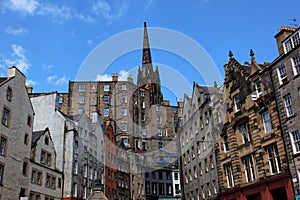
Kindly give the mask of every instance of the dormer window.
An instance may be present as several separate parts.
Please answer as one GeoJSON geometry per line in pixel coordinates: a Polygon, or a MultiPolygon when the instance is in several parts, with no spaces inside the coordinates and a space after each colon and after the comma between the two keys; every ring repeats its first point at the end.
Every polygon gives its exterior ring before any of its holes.
{"type": "Polygon", "coordinates": [[[298,46],[300,43],[300,37],[299,32],[297,32],[292,35],[294,36],[292,36],[287,40],[285,41],[283,45],[284,45],[285,54],[286,53],[290,51],[294,48],[298,46]]]}
{"type": "Polygon", "coordinates": [[[292,35],[292,39],[294,47],[298,46],[300,43],[300,39],[299,32],[297,32],[293,37],[292,35]]]}
{"type": "Polygon", "coordinates": [[[289,52],[292,48],[292,40],[290,39],[288,40],[284,43],[285,49],[285,53],[289,52]]]}

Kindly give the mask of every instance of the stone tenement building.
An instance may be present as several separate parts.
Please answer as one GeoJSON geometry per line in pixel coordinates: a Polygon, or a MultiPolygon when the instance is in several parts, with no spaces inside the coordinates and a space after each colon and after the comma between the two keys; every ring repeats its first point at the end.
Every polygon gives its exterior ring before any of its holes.
{"type": "Polygon", "coordinates": [[[251,59],[251,63],[240,64],[233,56],[230,50],[229,54],[230,58],[225,65],[224,99],[226,107],[225,117],[222,132],[216,149],[218,178],[220,194],[220,198],[224,200],[231,199],[293,199],[293,190],[288,169],[287,157],[284,144],[282,138],[282,133],[280,121],[277,111],[276,103],[271,81],[269,74],[271,66],[267,63],[261,64],[256,63],[252,49],[250,52],[251,59]]]}
{"type": "Polygon", "coordinates": [[[298,29],[286,27],[281,27],[275,37],[277,41],[279,56],[273,62],[270,67],[271,69],[271,74],[280,120],[282,125],[283,137],[287,153],[287,157],[289,165],[289,169],[291,176],[295,194],[295,199],[300,199],[300,149],[300,135],[299,131],[300,111],[300,103],[299,99],[300,85],[300,30],[298,29]]]}
{"type": "Polygon", "coordinates": [[[67,116],[59,110],[59,95],[54,91],[53,93],[31,94],[31,100],[35,115],[35,122],[33,125],[33,130],[38,131],[42,130],[46,127],[48,127],[53,141],[56,153],[56,157],[55,168],[63,172],[63,193],[61,198],[66,200],[73,199],[86,199],[91,193],[95,179],[102,179],[102,185],[104,182],[104,173],[103,169],[104,161],[104,139],[100,121],[100,115],[95,112],[92,115],[93,119],[88,119],[85,114],[80,114],[71,116],[67,116]]]}
{"type": "Polygon", "coordinates": [[[129,157],[129,162],[135,162],[142,159],[144,162],[130,163],[130,166],[137,166],[135,167],[130,167],[131,181],[135,179],[134,187],[137,186],[136,190],[131,190],[131,197],[139,193],[144,193],[144,191],[138,192],[144,184],[144,165],[151,165],[155,166],[165,156],[170,162],[174,162],[178,159],[175,157],[168,157],[168,154],[175,154],[177,151],[177,142],[175,138],[175,130],[177,122],[177,106],[171,106],[167,100],[163,100],[163,96],[161,92],[161,86],[158,67],[153,71],[152,60],[146,23],[144,23],[144,30],[142,60],[142,66],[138,68],[137,85],[133,83],[133,79],[130,75],[126,81],[118,81],[118,74],[112,74],[112,81],[69,81],[69,93],[61,93],[60,106],[63,112],[69,115],[74,115],[80,113],[85,113],[89,118],[94,111],[100,112],[103,117],[103,121],[111,120],[112,122],[117,144],[122,143],[126,150],[129,157]],[[132,153],[139,153],[138,159],[132,153]]]}
{"type": "Polygon", "coordinates": [[[52,200],[57,199],[61,199],[62,195],[63,183],[63,173],[56,169],[56,153],[52,139],[48,128],[44,129],[46,130],[36,131],[32,133],[31,152],[31,156],[29,168],[30,173],[29,189],[29,199],[32,200],[39,199],[52,200]]]}
{"type": "Polygon", "coordinates": [[[177,142],[172,143],[175,135],[175,131],[177,106],[170,106],[169,101],[163,100],[163,96],[161,92],[159,72],[157,66],[154,72],[152,62],[147,29],[145,22],[144,27],[143,52],[142,59],[142,67],[138,69],[137,85],[134,84],[131,76],[128,77],[127,81],[118,81],[118,74],[112,74],[112,81],[69,81],[69,93],[61,93],[61,110],[68,115],[72,115],[84,112],[89,117],[93,112],[97,111],[101,113],[103,119],[109,117],[114,123],[114,129],[116,136],[116,141],[120,143],[121,139],[126,146],[136,151],[151,152],[159,152],[162,154],[166,152],[176,153],[175,144],[177,142]]]}
{"type": "Polygon", "coordinates": [[[200,86],[196,83],[194,83],[192,97],[185,95],[182,110],[182,119],[181,126],[178,133],[179,138],[180,150],[182,180],[182,194],[184,195],[184,199],[217,199],[218,191],[218,184],[216,162],[214,148],[215,140],[221,131],[216,129],[217,123],[223,123],[219,115],[215,115],[215,106],[218,105],[218,101],[212,101],[214,95],[222,90],[216,86],[200,86]]]}
{"type": "Polygon", "coordinates": [[[116,150],[116,154],[117,154],[115,162],[116,168],[115,180],[117,189],[116,188],[117,195],[117,199],[124,200],[130,199],[130,174],[128,173],[130,168],[130,165],[128,153],[127,154],[125,145],[121,144],[120,144],[116,150]]]}
{"type": "Polygon", "coordinates": [[[15,67],[8,68],[8,77],[0,78],[0,104],[1,112],[0,135],[0,199],[18,199],[21,197],[29,196],[28,184],[29,178],[31,174],[29,170],[30,157],[32,132],[34,112],[25,87],[26,77],[15,67]]]}
{"type": "Polygon", "coordinates": [[[116,174],[116,165],[115,161],[116,153],[116,141],[114,132],[110,121],[107,121],[106,123],[102,125],[105,137],[105,165],[105,188],[104,186],[105,196],[109,199],[113,199],[117,198],[116,185],[116,178],[115,180],[116,174]]]}

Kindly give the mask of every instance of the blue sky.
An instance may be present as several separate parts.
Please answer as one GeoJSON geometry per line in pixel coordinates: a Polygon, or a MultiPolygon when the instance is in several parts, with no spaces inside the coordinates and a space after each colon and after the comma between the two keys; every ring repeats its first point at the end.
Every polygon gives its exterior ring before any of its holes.
{"type": "MultiPolygon", "coordinates": [[[[276,44],[274,36],[281,25],[291,26],[294,22],[290,19],[297,18],[300,25],[299,9],[300,5],[300,0],[288,0],[284,1],[272,0],[172,0],[91,0],[84,1],[72,0],[51,1],[42,0],[2,0],[0,4],[0,76],[6,76],[8,67],[15,65],[20,68],[27,78],[28,84],[33,85],[34,92],[47,92],[51,91],[68,92],[68,80],[76,80],[80,68],[90,54],[113,36],[131,30],[142,30],[143,22],[147,21],[148,28],[154,27],[176,31],[197,43],[212,60],[223,79],[223,65],[228,61],[228,51],[232,50],[235,58],[242,62],[250,60],[249,50],[253,48],[257,62],[270,62],[278,56],[276,44]]],[[[159,66],[159,71],[164,68],[168,70],[161,72],[162,84],[165,89],[165,98],[173,99],[170,95],[176,87],[182,94],[175,93],[181,99],[184,93],[190,94],[193,81],[203,84],[212,84],[198,74],[190,61],[171,52],[163,51],[169,48],[164,45],[164,49],[152,49],[152,61],[159,66]],[[176,77],[176,73],[185,83],[181,84],[176,77]]],[[[119,73],[120,78],[130,73],[135,77],[136,69],[141,63],[141,50],[137,49],[122,55],[113,61],[110,66],[99,66],[99,70],[88,72],[96,76],[104,78],[115,72],[119,73]]],[[[131,44],[133,40],[105,49],[105,54],[99,55],[99,60],[113,53],[123,45],[131,44]]],[[[149,30],[150,45],[159,46],[158,39],[151,35],[149,30]]],[[[134,42],[142,46],[142,33],[134,42]]],[[[192,55],[193,48],[188,49],[192,55]]],[[[182,45],[186,41],[179,41],[182,45]]],[[[174,40],[174,44],[179,42],[174,40]]],[[[201,67],[205,68],[205,63],[201,67]]]]}

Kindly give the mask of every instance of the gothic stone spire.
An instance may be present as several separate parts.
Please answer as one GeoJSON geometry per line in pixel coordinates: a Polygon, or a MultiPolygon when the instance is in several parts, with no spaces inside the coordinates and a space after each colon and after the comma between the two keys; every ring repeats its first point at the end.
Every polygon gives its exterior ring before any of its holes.
{"type": "Polygon", "coordinates": [[[146,24],[146,22],[144,22],[144,30],[143,45],[143,53],[142,64],[152,63],[150,48],[148,36],[146,24]]]}

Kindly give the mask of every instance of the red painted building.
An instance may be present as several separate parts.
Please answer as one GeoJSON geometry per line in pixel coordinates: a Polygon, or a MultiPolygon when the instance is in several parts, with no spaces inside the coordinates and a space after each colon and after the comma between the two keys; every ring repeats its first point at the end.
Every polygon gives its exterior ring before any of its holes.
{"type": "Polygon", "coordinates": [[[229,190],[218,195],[221,196],[221,200],[236,200],[234,199],[243,200],[256,200],[260,199],[267,200],[286,200],[286,199],[290,200],[294,199],[293,192],[292,183],[291,185],[290,176],[287,174],[283,174],[281,175],[272,177],[243,187],[236,187],[231,189],[233,190],[229,190]]]}
{"type": "Polygon", "coordinates": [[[116,148],[116,141],[114,132],[113,127],[111,124],[111,121],[107,121],[105,125],[104,124],[103,129],[105,136],[105,185],[105,189],[104,187],[105,196],[109,199],[115,199],[117,195],[116,192],[116,184],[115,180],[116,168],[115,164],[116,148]]]}

